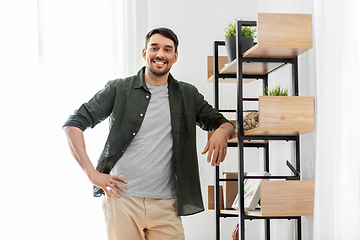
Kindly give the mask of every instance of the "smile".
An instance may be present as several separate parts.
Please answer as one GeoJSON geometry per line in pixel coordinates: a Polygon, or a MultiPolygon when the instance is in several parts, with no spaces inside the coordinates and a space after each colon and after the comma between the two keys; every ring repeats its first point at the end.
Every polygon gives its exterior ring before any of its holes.
{"type": "Polygon", "coordinates": [[[168,63],[166,60],[158,59],[154,59],[153,62],[154,63],[157,65],[162,65],[162,66],[168,63]]]}

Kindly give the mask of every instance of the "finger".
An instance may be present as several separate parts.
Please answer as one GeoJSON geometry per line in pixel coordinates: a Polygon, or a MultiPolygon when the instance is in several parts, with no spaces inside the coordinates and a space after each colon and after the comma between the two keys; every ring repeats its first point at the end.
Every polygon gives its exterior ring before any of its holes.
{"type": "Polygon", "coordinates": [[[115,176],[115,179],[120,181],[124,183],[128,183],[128,182],[124,177],[120,176],[116,175],[118,176],[115,176]]]}
{"type": "Polygon", "coordinates": [[[113,184],[112,183],[109,187],[111,191],[115,194],[116,197],[120,198],[120,195],[117,189],[116,190],[116,186],[113,184]]]}
{"type": "Polygon", "coordinates": [[[224,150],[222,149],[219,150],[219,155],[217,161],[216,160],[216,165],[219,166],[222,161],[223,163],[224,158],[225,158],[224,154],[224,150]]]}
{"type": "Polygon", "coordinates": [[[223,159],[221,161],[222,163],[225,159],[227,154],[227,148],[223,149],[223,159]]]}
{"type": "Polygon", "coordinates": [[[219,150],[216,149],[212,152],[214,152],[212,157],[211,166],[215,166],[217,160],[219,156],[219,150]]]}
{"type": "Polygon", "coordinates": [[[209,143],[208,141],[202,153],[200,154],[205,154],[209,149],[209,143]]]}
{"type": "Polygon", "coordinates": [[[107,187],[103,188],[102,188],[105,193],[105,194],[107,198],[111,198],[110,194],[107,188],[107,187]]]}
{"type": "Polygon", "coordinates": [[[214,151],[214,150],[211,146],[208,151],[207,160],[208,164],[209,163],[211,162],[211,158],[214,151]]]}
{"type": "Polygon", "coordinates": [[[125,193],[126,191],[125,187],[119,182],[117,180],[116,182],[112,183],[123,192],[125,193]]]}

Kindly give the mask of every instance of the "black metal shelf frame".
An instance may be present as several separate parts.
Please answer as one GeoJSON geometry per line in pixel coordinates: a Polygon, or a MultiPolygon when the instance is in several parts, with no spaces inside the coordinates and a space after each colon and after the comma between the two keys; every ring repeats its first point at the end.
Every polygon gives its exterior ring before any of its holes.
{"type": "MultiPolygon", "coordinates": [[[[243,98],[243,78],[249,78],[262,79],[264,87],[268,86],[268,74],[277,71],[288,64],[292,66],[292,87],[294,96],[298,94],[298,64],[297,57],[293,59],[250,58],[243,58],[242,53],[242,45],[239,37],[236,40],[237,51],[236,55],[237,63],[237,74],[219,74],[219,63],[218,59],[219,55],[219,46],[225,46],[225,41],[214,41],[214,59],[213,63],[214,75],[214,107],[221,112],[237,112],[237,121],[238,143],[228,143],[228,147],[238,147],[239,153],[239,160],[238,179],[231,180],[227,179],[221,179],[219,175],[219,167],[215,166],[215,214],[216,219],[215,223],[216,235],[216,239],[220,240],[220,218],[233,217],[239,217],[239,230],[240,240],[245,240],[245,220],[250,220],[261,219],[265,220],[265,239],[270,240],[270,219],[295,219],[297,222],[297,239],[301,240],[301,217],[261,217],[245,215],[244,207],[244,179],[259,178],[277,179],[281,178],[289,180],[299,180],[301,176],[269,176],[271,177],[244,176],[244,147],[255,147],[264,149],[264,170],[269,172],[269,143],[251,143],[251,141],[258,140],[266,140],[271,141],[275,140],[290,141],[295,141],[295,167],[296,171],[300,172],[300,149],[299,136],[244,136],[242,120],[244,111],[243,106],[243,101],[258,101],[258,98],[243,98]],[[238,188],[240,204],[238,215],[220,213],[220,194],[219,189],[220,181],[235,181],[239,181],[238,188]],[[237,78],[237,110],[225,110],[219,109],[219,78],[237,78]],[[244,75],[242,69],[242,62],[279,62],[283,64],[264,75],[244,75]],[[250,141],[250,143],[244,142],[246,140],[250,141]]],[[[237,37],[241,35],[241,26],[257,26],[257,21],[243,21],[237,20],[237,37]]]]}

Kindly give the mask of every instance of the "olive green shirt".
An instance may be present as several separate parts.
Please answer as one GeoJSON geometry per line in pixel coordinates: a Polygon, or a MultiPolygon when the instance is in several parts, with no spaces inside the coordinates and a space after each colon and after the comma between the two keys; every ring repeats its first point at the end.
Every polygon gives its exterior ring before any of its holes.
{"type": "MultiPolygon", "coordinates": [[[[194,214],[204,210],[201,192],[198,167],[196,145],[196,125],[207,131],[214,131],[222,124],[229,121],[221,114],[209,104],[193,85],[183,82],[175,80],[170,74],[168,80],[168,86],[173,142],[173,158],[176,177],[176,184],[179,216],[194,214]]],[[[110,131],[102,153],[99,158],[97,167],[96,168],[99,172],[108,174],[125,151],[127,147],[139,130],[151,96],[151,94],[146,85],[144,79],[144,68],[142,68],[137,75],[123,79],[112,80],[88,102],[82,105],[74,114],[69,117],[64,126],[74,126],[79,128],[83,131],[89,127],[93,128],[99,123],[109,117],[110,121],[110,131]]],[[[104,193],[102,189],[94,186],[94,196],[100,196],[104,193]]]]}

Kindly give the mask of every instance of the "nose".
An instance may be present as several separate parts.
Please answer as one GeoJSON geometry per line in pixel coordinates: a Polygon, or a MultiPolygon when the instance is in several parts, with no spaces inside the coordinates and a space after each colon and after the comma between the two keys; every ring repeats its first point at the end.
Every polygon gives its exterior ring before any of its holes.
{"type": "Polygon", "coordinates": [[[165,57],[165,53],[163,49],[161,47],[157,52],[156,57],[161,59],[165,57]]]}

